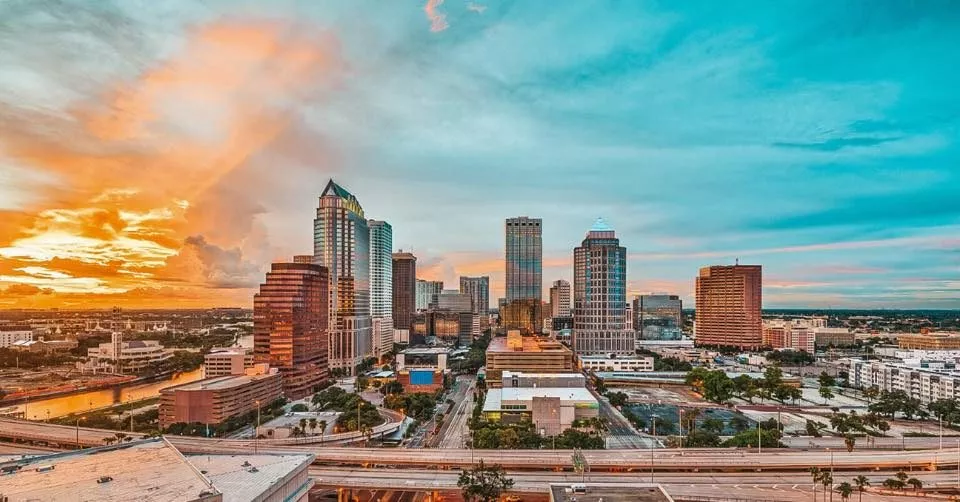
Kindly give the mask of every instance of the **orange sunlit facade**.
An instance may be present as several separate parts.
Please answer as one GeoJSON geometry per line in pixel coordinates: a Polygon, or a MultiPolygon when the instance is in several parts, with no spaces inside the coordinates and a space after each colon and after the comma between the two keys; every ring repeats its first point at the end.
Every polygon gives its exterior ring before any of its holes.
{"type": "Polygon", "coordinates": [[[328,377],[328,338],[329,290],[327,269],[318,264],[301,263],[274,263],[266,276],[266,282],[260,285],[260,292],[254,296],[254,360],[258,363],[267,363],[281,372],[284,392],[287,398],[298,399],[310,394],[315,386],[328,377]]]}
{"type": "Polygon", "coordinates": [[[698,346],[717,346],[736,347],[742,349],[756,349],[762,345],[763,331],[761,314],[762,300],[762,267],[758,265],[736,265],[732,266],[714,266],[701,268],[696,283],[695,341],[698,346]]]}

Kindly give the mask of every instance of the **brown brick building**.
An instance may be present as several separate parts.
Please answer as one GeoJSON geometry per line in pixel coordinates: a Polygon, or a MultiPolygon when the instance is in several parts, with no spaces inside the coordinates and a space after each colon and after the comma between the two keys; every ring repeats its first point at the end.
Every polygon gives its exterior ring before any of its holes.
{"type": "Polygon", "coordinates": [[[279,373],[260,375],[240,375],[216,377],[162,389],[159,416],[161,426],[165,429],[175,423],[192,423],[196,422],[213,425],[221,423],[230,417],[257,410],[257,401],[262,408],[281,396],[282,386],[282,379],[279,373]]]}
{"type": "Polygon", "coordinates": [[[762,300],[762,267],[758,265],[736,265],[732,266],[714,266],[701,268],[696,281],[695,341],[697,346],[719,346],[736,347],[742,349],[756,349],[762,345],[763,330],[761,314],[762,300]]]}

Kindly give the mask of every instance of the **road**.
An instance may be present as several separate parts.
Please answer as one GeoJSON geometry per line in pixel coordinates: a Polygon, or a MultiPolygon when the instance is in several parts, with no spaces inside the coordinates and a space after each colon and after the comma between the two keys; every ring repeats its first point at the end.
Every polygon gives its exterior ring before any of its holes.
{"type": "MultiPolygon", "coordinates": [[[[808,473],[767,474],[745,473],[687,474],[657,474],[652,477],[654,483],[662,484],[670,495],[725,497],[744,499],[806,502],[813,499],[814,485],[808,473]]],[[[313,466],[308,471],[318,486],[352,487],[356,488],[371,487],[414,490],[456,490],[458,471],[367,469],[350,469],[313,466]]],[[[553,483],[576,483],[581,481],[580,474],[557,472],[532,473],[528,472],[508,472],[509,477],[515,481],[513,492],[534,493],[545,491],[547,485],[553,483]]],[[[584,481],[598,483],[651,483],[650,473],[593,473],[583,476],[584,481]]],[[[954,473],[933,473],[916,471],[909,474],[923,481],[925,486],[944,486],[956,484],[954,473]]],[[[861,474],[868,477],[873,485],[878,485],[895,473],[889,472],[862,471],[837,474],[835,478],[837,483],[851,480],[861,474]]],[[[885,496],[867,492],[863,500],[883,502],[915,500],[913,497],[885,496]]],[[[818,496],[822,496],[822,485],[817,485],[818,496]]]]}
{"type": "Polygon", "coordinates": [[[606,419],[609,429],[606,441],[606,447],[609,449],[632,449],[641,448],[646,449],[659,447],[658,442],[652,438],[640,436],[634,429],[628,420],[611,405],[605,398],[601,396],[591,388],[590,391],[598,401],[600,407],[599,412],[600,417],[606,419]]]}
{"type": "Polygon", "coordinates": [[[453,411],[446,417],[445,422],[437,436],[436,445],[440,448],[463,448],[468,435],[467,422],[472,413],[474,404],[473,397],[473,390],[477,380],[468,376],[460,376],[457,380],[457,390],[451,398],[454,400],[453,411]]]}

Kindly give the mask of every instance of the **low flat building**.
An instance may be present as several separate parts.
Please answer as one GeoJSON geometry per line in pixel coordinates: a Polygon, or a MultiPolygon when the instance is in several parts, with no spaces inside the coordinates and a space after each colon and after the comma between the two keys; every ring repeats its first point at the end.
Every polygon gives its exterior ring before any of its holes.
{"type": "Polygon", "coordinates": [[[929,333],[902,335],[897,336],[897,342],[900,349],[937,350],[960,350],[960,333],[934,332],[929,333]]]}
{"type": "Polygon", "coordinates": [[[118,362],[124,372],[134,372],[144,369],[152,364],[161,362],[172,357],[157,340],[131,340],[119,343],[119,354],[117,354],[114,343],[101,343],[97,348],[88,348],[88,361],[91,366],[97,366],[105,362],[113,364],[118,362]]]}
{"type": "Polygon", "coordinates": [[[578,360],[582,369],[586,370],[597,371],[634,372],[647,372],[654,371],[654,357],[623,357],[613,358],[602,356],[580,356],[578,360]]]}
{"type": "Polygon", "coordinates": [[[486,373],[487,384],[491,387],[500,387],[503,371],[534,373],[564,373],[576,371],[573,361],[573,352],[567,347],[553,339],[530,336],[521,336],[519,331],[509,331],[507,337],[496,337],[491,340],[486,352],[486,373]]]}
{"type": "Polygon", "coordinates": [[[550,374],[538,373],[526,373],[505,371],[502,375],[502,386],[506,388],[529,387],[527,388],[540,387],[568,388],[575,387],[586,387],[586,377],[581,373],[554,373],[550,374]]]}
{"type": "Polygon", "coordinates": [[[245,374],[247,369],[254,367],[254,358],[252,350],[243,348],[234,348],[218,349],[216,348],[204,356],[204,377],[209,378],[221,376],[236,375],[241,375],[245,374]]]}
{"type": "Polygon", "coordinates": [[[46,340],[42,338],[35,340],[14,342],[9,348],[23,351],[37,353],[66,352],[78,347],[78,341],[74,339],[56,340],[46,340]]]}
{"type": "Polygon", "coordinates": [[[413,347],[404,350],[397,354],[396,359],[396,366],[398,370],[402,370],[414,368],[434,368],[440,371],[446,371],[448,368],[448,361],[453,350],[448,347],[413,347]]]}
{"type": "Polygon", "coordinates": [[[482,410],[484,417],[491,422],[509,423],[532,422],[539,432],[548,436],[558,435],[572,426],[573,421],[597,417],[599,412],[599,404],[592,394],[585,388],[506,387],[488,389],[482,410]]]}
{"type": "Polygon", "coordinates": [[[405,393],[431,393],[443,388],[444,377],[444,373],[435,368],[411,368],[397,371],[397,381],[403,386],[405,393]]]}
{"type": "Polygon", "coordinates": [[[219,424],[231,417],[252,411],[257,409],[257,401],[263,407],[282,396],[282,382],[280,373],[275,371],[265,375],[248,375],[216,377],[162,389],[159,413],[161,427],[165,429],[175,423],[186,423],[219,424]]]}
{"type": "Polygon", "coordinates": [[[0,464],[5,473],[0,484],[3,496],[11,501],[51,501],[74,500],[160,502],[175,501],[198,502],[257,502],[306,501],[313,482],[308,475],[308,468],[314,457],[310,454],[266,455],[208,455],[185,457],[162,437],[126,443],[122,445],[78,450],[9,461],[0,464]]]}
{"type": "Polygon", "coordinates": [[[550,484],[550,502],[673,502],[674,500],[659,484],[639,483],[591,483],[578,483],[550,484]]]}

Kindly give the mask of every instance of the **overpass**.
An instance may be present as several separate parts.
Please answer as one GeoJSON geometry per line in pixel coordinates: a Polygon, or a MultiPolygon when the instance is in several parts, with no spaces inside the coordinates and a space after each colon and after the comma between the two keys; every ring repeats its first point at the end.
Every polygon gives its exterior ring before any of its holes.
{"type": "MultiPolygon", "coordinates": [[[[104,446],[104,438],[115,437],[116,433],[121,432],[134,439],[145,437],[142,433],[62,425],[8,418],[0,418],[0,440],[30,443],[66,449],[81,447],[104,446]]],[[[224,448],[246,452],[255,447],[278,448],[289,446],[313,444],[335,444],[362,441],[367,438],[362,433],[354,431],[336,434],[277,439],[243,440],[232,440],[209,438],[188,438],[197,441],[220,445],[224,448]]],[[[403,414],[387,409],[379,409],[381,415],[385,417],[386,422],[372,429],[371,438],[393,433],[399,429],[404,418],[403,414]]],[[[187,436],[167,435],[167,439],[175,442],[182,439],[186,441],[187,436]]]]}

